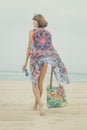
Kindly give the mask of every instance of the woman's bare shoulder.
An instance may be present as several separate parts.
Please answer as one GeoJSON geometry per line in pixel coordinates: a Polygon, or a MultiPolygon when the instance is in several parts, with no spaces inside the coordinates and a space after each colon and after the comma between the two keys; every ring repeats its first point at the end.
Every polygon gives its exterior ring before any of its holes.
{"type": "Polygon", "coordinates": [[[51,34],[51,31],[49,29],[45,29],[47,32],[51,34]]]}
{"type": "Polygon", "coordinates": [[[32,34],[33,33],[33,29],[29,29],[29,34],[32,34]]]}
{"type": "Polygon", "coordinates": [[[32,42],[33,32],[33,30],[31,28],[29,31],[29,41],[32,42]]]}

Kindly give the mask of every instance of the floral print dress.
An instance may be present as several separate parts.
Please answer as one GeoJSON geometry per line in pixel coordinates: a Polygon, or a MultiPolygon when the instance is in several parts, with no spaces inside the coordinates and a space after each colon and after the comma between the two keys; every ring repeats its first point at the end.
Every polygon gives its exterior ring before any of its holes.
{"type": "Polygon", "coordinates": [[[32,71],[30,73],[30,77],[32,81],[34,87],[35,86],[37,85],[37,80],[36,80],[40,75],[40,67],[45,63],[47,63],[51,65],[52,68],[53,66],[53,72],[57,81],[59,82],[59,81],[63,83],[68,84],[70,82],[68,77],[68,73],[66,68],[63,62],[62,62],[60,57],[53,45],[52,42],[52,38],[51,34],[47,29],[43,28],[36,28],[38,29],[33,29],[33,34],[31,46],[30,55],[30,64],[32,67],[32,71]]]}

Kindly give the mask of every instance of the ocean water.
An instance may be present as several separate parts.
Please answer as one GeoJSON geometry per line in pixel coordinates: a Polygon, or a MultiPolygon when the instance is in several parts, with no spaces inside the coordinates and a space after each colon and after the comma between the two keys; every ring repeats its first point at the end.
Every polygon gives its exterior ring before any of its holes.
{"type": "MultiPolygon", "coordinates": [[[[26,76],[24,71],[0,71],[0,80],[30,80],[30,73],[28,70],[29,75],[27,76],[26,76]]],[[[83,73],[67,73],[69,74],[69,78],[71,82],[87,82],[87,74],[83,73]]],[[[46,81],[50,81],[50,72],[47,72],[44,80],[46,81]]],[[[54,76],[53,74],[53,80],[56,80],[54,76]]]]}

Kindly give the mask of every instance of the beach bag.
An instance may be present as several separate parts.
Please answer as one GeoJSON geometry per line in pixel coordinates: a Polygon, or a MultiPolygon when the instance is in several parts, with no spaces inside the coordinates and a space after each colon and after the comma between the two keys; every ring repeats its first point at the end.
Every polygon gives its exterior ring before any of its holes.
{"type": "Polygon", "coordinates": [[[55,86],[56,85],[52,85],[53,70],[52,66],[51,68],[51,71],[50,84],[48,85],[46,90],[47,94],[47,107],[50,108],[60,108],[68,105],[68,102],[67,101],[65,92],[63,84],[62,86],[60,82],[59,84],[55,86]]]}

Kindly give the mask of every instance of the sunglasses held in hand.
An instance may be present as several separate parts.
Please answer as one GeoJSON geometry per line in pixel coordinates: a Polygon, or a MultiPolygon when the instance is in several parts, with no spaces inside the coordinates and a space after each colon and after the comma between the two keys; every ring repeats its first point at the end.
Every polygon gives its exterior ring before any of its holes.
{"type": "Polygon", "coordinates": [[[28,69],[24,69],[24,71],[26,76],[26,78],[29,74],[27,70],[28,69]]]}

